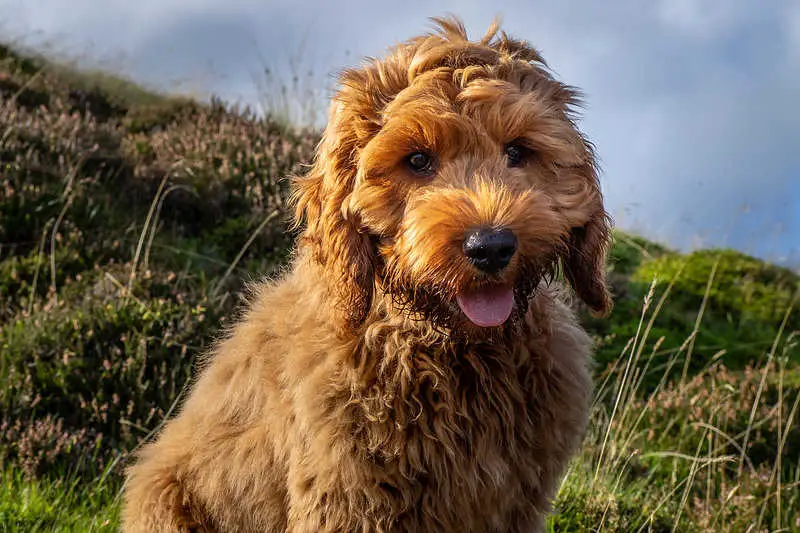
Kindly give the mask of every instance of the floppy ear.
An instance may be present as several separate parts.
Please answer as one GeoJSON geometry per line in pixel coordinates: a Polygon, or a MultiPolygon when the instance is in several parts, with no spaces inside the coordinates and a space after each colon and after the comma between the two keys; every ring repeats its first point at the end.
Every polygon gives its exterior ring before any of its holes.
{"type": "Polygon", "coordinates": [[[352,331],[363,323],[371,306],[374,287],[374,258],[369,236],[361,231],[359,217],[348,210],[349,200],[354,188],[357,170],[356,158],[360,135],[357,118],[350,116],[353,111],[340,101],[332,103],[328,126],[318,147],[314,165],[306,176],[295,180],[293,195],[295,206],[296,223],[306,220],[306,227],[300,240],[310,248],[313,258],[322,268],[324,280],[336,297],[334,305],[339,329],[352,331]]]}
{"type": "Polygon", "coordinates": [[[606,258],[611,239],[611,220],[604,208],[603,199],[600,189],[595,156],[593,146],[582,138],[584,164],[579,167],[578,174],[585,187],[584,192],[583,210],[588,214],[584,225],[572,228],[569,236],[567,253],[563,257],[564,274],[578,296],[596,315],[604,316],[611,312],[612,300],[607,287],[605,274],[606,258]]]}
{"type": "Polygon", "coordinates": [[[598,315],[605,316],[611,311],[612,301],[607,288],[605,272],[605,262],[611,234],[609,217],[604,211],[598,194],[596,205],[593,215],[585,225],[572,229],[569,242],[569,249],[564,261],[564,274],[579,297],[598,315]]]}

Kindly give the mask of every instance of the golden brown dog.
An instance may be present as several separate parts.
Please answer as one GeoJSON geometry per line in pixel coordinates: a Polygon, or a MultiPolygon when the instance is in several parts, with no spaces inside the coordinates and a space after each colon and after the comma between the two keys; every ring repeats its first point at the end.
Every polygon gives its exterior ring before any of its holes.
{"type": "Polygon", "coordinates": [[[604,278],[604,257],[609,235],[592,149],[574,124],[575,90],[553,79],[537,51],[492,27],[480,42],[470,42],[460,21],[438,19],[439,30],[397,46],[387,57],[344,72],[312,170],[294,183],[297,220],[306,222],[291,269],[280,281],[259,285],[245,315],[217,347],[182,410],[142,452],[128,474],[123,521],[125,531],[330,532],[475,532],[540,531],[566,464],[579,445],[586,426],[591,390],[589,370],[590,342],[554,282],[559,267],[581,300],[600,313],[610,306],[604,278]]]}

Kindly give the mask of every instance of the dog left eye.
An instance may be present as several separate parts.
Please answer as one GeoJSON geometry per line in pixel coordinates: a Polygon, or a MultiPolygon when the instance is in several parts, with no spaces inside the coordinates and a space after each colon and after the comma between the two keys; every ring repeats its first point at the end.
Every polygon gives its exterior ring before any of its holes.
{"type": "Polygon", "coordinates": [[[430,155],[424,152],[415,152],[407,157],[407,162],[409,166],[415,173],[422,174],[429,174],[432,169],[432,159],[430,155]]]}
{"type": "Polygon", "coordinates": [[[505,153],[509,167],[522,167],[524,164],[529,153],[529,149],[519,144],[511,143],[505,146],[505,153]]]}

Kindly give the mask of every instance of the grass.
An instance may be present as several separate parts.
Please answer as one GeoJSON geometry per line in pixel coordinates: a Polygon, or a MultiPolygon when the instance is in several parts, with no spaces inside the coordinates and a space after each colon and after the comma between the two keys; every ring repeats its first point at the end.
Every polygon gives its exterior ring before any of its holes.
{"type": "Polygon", "coordinates": [[[117,485],[104,478],[89,485],[81,478],[29,479],[21,472],[13,469],[4,469],[0,478],[0,523],[3,531],[37,532],[56,531],[116,531],[118,527],[117,485]]]}
{"type": "MultiPolygon", "coordinates": [[[[576,460],[559,496],[559,513],[551,522],[552,531],[792,531],[800,528],[800,428],[796,427],[800,392],[795,380],[798,372],[796,361],[798,334],[780,327],[766,356],[737,372],[724,365],[724,353],[707,361],[703,369],[686,377],[669,371],[690,359],[691,335],[687,337],[680,350],[671,356],[666,368],[655,372],[661,381],[649,391],[646,377],[665,338],[652,339],[653,324],[658,323],[661,304],[670,300],[656,301],[654,284],[644,301],[637,334],[609,371],[598,376],[600,385],[595,402],[592,427],[581,456],[576,460]]],[[[784,325],[797,303],[797,297],[784,312],[784,325]]]]}
{"type": "MultiPolygon", "coordinates": [[[[286,118],[266,117],[214,100],[203,102],[167,97],[106,74],[80,72],[0,46],[0,432],[0,531],[100,531],[117,529],[122,469],[132,450],[168,417],[193,371],[193,363],[235,313],[244,283],[257,275],[278,272],[294,242],[287,229],[286,176],[303,170],[319,137],[316,131],[290,127],[286,118]]],[[[617,300],[614,314],[607,321],[581,315],[597,342],[596,393],[591,428],[563,483],[548,526],[550,531],[800,531],[800,430],[797,423],[800,400],[800,279],[797,274],[730,250],[701,250],[686,256],[641,238],[619,232],[609,260],[609,277],[617,300]]]]}

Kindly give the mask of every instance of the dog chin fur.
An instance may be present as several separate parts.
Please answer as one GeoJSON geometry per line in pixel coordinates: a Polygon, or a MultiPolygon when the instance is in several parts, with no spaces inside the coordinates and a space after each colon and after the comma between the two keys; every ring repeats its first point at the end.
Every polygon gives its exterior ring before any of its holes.
{"type": "Polygon", "coordinates": [[[599,188],[592,148],[574,126],[575,90],[554,80],[536,50],[491,28],[483,39],[473,42],[456,19],[437,19],[439,30],[396,46],[386,57],[344,72],[313,167],[295,180],[293,197],[302,231],[292,263],[280,279],[254,285],[244,313],[208,356],[183,406],[152,443],[145,444],[127,473],[123,514],[123,531],[350,532],[540,532],[569,460],[577,452],[587,425],[592,389],[590,374],[591,339],[579,324],[569,302],[572,293],[601,315],[611,308],[603,272],[610,229],[599,188]],[[486,276],[464,259],[461,247],[464,231],[481,226],[510,228],[519,240],[518,251],[504,271],[486,276]],[[480,328],[467,319],[456,304],[457,294],[490,283],[504,283],[515,288],[514,310],[503,326],[480,328]],[[409,171],[404,158],[416,149],[432,154],[436,167],[426,175],[409,171]],[[526,142],[526,165],[510,167],[503,151],[510,142],[526,142]],[[560,267],[570,288],[554,280],[560,267]]]}

